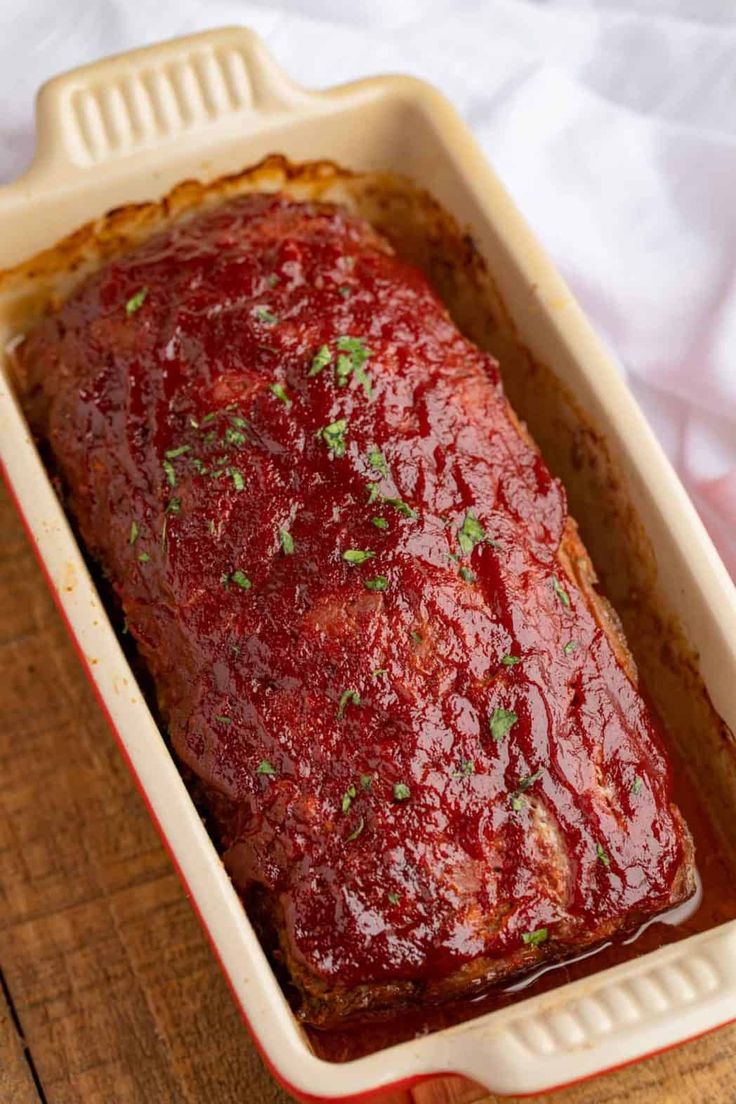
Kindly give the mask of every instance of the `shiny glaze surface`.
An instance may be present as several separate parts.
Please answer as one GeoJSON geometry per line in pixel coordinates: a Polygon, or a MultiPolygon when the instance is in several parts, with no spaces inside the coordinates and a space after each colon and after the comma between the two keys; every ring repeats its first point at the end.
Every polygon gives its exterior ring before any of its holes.
{"type": "Polygon", "coordinates": [[[461,336],[420,272],[400,260],[366,225],[332,208],[294,204],[278,197],[248,197],[175,227],[94,276],[29,338],[21,354],[40,391],[37,422],[48,437],[84,540],[111,579],[136,642],[153,675],[173,748],[201,783],[227,868],[245,897],[255,885],[267,889],[289,967],[299,983],[334,988],[439,981],[462,969],[486,978],[568,953],[665,909],[681,896],[688,835],[672,802],[670,770],[647,708],[615,656],[609,639],[557,558],[566,528],[565,492],[512,420],[495,363],[461,336]]]}

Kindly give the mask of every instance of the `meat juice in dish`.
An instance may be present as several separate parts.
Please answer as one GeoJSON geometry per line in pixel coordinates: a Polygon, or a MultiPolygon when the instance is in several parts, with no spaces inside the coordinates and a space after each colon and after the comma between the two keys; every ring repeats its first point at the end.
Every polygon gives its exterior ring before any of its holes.
{"type": "Polygon", "coordinates": [[[32,331],[18,352],[32,425],[48,448],[82,541],[110,582],[152,681],[170,740],[235,885],[289,982],[301,1018],[320,1026],[480,993],[492,985],[626,934],[692,896],[696,883],[691,836],[674,801],[671,771],[615,615],[594,589],[592,568],[566,509],[565,495],[505,399],[497,363],[462,336],[420,271],[402,260],[368,224],[330,205],[297,203],[282,196],[251,195],[182,221],[100,269],[32,331]]]}

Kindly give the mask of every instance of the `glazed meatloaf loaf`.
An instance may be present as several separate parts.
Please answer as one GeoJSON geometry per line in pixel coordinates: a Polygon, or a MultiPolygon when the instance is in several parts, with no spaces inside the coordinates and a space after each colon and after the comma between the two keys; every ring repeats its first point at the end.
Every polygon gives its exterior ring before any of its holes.
{"type": "Polygon", "coordinates": [[[672,797],[671,771],[615,618],[595,590],[591,566],[566,510],[565,493],[508,405],[495,360],[462,337],[424,277],[366,223],[335,206],[250,194],[180,221],[98,270],[29,334],[19,353],[32,425],[45,443],[84,545],[109,581],[156,690],[157,708],[236,888],[270,942],[305,1020],[321,1024],[464,994],[626,932],[691,895],[695,881],[691,838],[672,797]]]}

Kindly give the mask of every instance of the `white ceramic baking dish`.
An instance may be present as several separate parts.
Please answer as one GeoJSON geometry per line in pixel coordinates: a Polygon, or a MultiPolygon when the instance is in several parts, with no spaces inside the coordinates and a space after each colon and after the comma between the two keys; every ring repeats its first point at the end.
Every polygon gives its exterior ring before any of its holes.
{"type": "MultiPolygon", "coordinates": [[[[626,502],[623,521],[585,539],[614,565],[605,581],[623,607],[630,634],[645,593],[659,593],[666,611],[656,631],[697,652],[697,667],[681,661],[650,670],[679,715],[695,707],[702,721],[693,762],[707,765],[711,798],[731,824],[736,803],[731,739],[703,694],[700,677],[725,724],[736,727],[736,598],[731,581],[691,505],[628,391],[567,290],[507,197],[463,124],[442,96],[425,84],[401,76],[363,81],[322,94],[294,86],[246,29],[224,29],[129,53],[56,78],[42,89],[38,99],[38,152],[29,173],[0,191],[0,267],[13,267],[85,222],[118,205],[159,197],[183,178],[215,179],[277,150],[298,161],[323,156],[357,169],[402,171],[425,185],[470,234],[504,304],[505,332],[517,334],[518,379],[506,384],[541,443],[571,481],[574,511],[585,515],[587,494],[606,513],[610,491],[626,502]],[[623,571],[617,543],[628,525],[646,574],[623,571]],[[575,401],[556,407],[544,364],[575,401]],[[567,464],[560,440],[577,441],[574,462],[567,464]],[[592,440],[596,461],[581,458],[592,440]]],[[[498,1093],[531,1094],[588,1077],[684,1041],[736,1019],[736,921],[506,1008],[349,1062],[332,1064],[317,1057],[292,1014],[163,742],[116,638],[28,432],[7,374],[0,381],[0,442],[6,479],[103,709],[207,933],[243,1014],[275,1076],[295,1094],[310,1099],[348,1099],[438,1073],[462,1073],[498,1093]]],[[[12,337],[14,320],[0,280],[0,344],[12,337]]]]}

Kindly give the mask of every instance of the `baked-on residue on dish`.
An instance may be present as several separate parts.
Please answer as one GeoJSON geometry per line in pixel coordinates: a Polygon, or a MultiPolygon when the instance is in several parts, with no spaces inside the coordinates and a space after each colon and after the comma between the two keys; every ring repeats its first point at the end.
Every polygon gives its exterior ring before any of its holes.
{"type": "Polygon", "coordinates": [[[32,425],[48,446],[84,544],[110,580],[156,688],[159,710],[235,884],[261,928],[272,933],[306,1021],[323,1023],[466,993],[625,932],[689,896],[695,883],[691,839],[672,798],[670,770],[615,617],[595,591],[593,571],[566,510],[565,496],[504,397],[497,363],[462,337],[426,280],[365,223],[335,207],[251,194],[174,225],[92,275],[31,333],[18,352],[32,425]]]}

